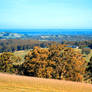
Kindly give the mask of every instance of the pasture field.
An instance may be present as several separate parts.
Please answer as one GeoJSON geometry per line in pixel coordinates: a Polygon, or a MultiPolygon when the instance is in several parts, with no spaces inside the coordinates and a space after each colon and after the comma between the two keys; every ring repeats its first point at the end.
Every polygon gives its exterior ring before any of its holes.
{"type": "Polygon", "coordinates": [[[0,92],[92,92],[92,86],[91,84],[81,83],[66,81],[61,80],[49,79],[38,78],[32,77],[21,76],[10,74],[0,73],[0,92]]]}

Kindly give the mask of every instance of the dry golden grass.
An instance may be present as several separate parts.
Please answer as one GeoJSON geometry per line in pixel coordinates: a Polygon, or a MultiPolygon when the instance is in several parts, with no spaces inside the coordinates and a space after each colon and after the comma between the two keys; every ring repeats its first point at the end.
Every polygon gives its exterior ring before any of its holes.
{"type": "Polygon", "coordinates": [[[23,50],[19,51],[15,51],[14,54],[17,56],[23,57],[31,50],[23,50]]]}
{"type": "Polygon", "coordinates": [[[21,61],[17,64],[20,64],[24,62],[24,59],[25,55],[31,50],[21,50],[19,51],[15,51],[14,54],[15,56],[19,56],[21,59],[21,61]]]}
{"type": "Polygon", "coordinates": [[[59,80],[49,79],[35,78],[31,77],[21,76],[6,74],[0,73],[0,92],[92,92],[92,85],[90,84],[81,83],[66,81],[59,80]]]}

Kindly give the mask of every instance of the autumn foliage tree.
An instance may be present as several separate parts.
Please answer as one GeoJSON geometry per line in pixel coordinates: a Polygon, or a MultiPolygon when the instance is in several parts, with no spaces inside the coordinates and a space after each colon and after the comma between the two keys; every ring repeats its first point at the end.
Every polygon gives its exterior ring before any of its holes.
{"type": "Polygon", "coordinates": [[[83,80],[83,76],[85,72],[85,68],[86,64],[85,60],[79,52],[73,50],[72,48],[66,47],[66,45],[57,44],[56,46],[56,44],[54,45],[49,46],[49,48],[44,48],[36,47],[28,53],[25,57],[25,62],[22,64],[23,70],[24,75],[34,76],[37,77],[52,78],[59,79],[68,80],[77,81],[81,81],[83,80]]]}
{"type": "Polygon", "coordinates": [[[86,64],[85,60],[80,53],[75,51],[71,48],[66,47],[62,45],[59,45],[55,46],[57,45],[53,45],[49,48],[51,49],[49,50],[51,54],[50,57],[50,59],[56,63],[55,66],[57,67],[55,68],[56,74],[55,72],[56,77],[55,78],[63,79],[67,80],[78,81],[82,81],[83,80],[83,76],[85,73],[85,68],[86,64]]]}
{"type": "Polygon", "coordinates": [[[49,53],[48,49],[44,49],[39,47],[35,47],[32,52],[31,50],[28,54],[28,55],[25,56],[25,62],[23,64],[24,74],[27,75],[35,76],[40,77],[49,77],[50,79],[51,76],[52,71],[51,73],[52,70],[53,72],[53,68],[49,66],[51,65],[48,63],[50,63],[48,59],[47,59],[49,55],[49,53]]]}

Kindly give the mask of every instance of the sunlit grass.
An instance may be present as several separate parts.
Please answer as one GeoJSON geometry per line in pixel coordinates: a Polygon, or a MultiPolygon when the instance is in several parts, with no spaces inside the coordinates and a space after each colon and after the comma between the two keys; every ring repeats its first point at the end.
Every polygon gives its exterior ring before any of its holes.
{"type": "Polygon", "coordinates": [[[18,76],[14,75],[4,74],[0,73],[0,92],[92,92],[92,85],[90,84],[79,83],[66,81],[59,80],[49,79],[44,79],[32,77],[18,76]]]}

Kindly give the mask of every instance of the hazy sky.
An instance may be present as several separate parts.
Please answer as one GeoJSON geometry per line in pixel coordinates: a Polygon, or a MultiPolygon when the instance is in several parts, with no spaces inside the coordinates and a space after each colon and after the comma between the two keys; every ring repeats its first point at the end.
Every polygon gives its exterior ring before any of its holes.
{"type": "Polygon", "coordinates": [[[92,0],[0,0],[0,28],[4,29],[5,28],[29,28],[27,29],[36,28],[90,28],[88,29],[92,28],[92,0]]]}

